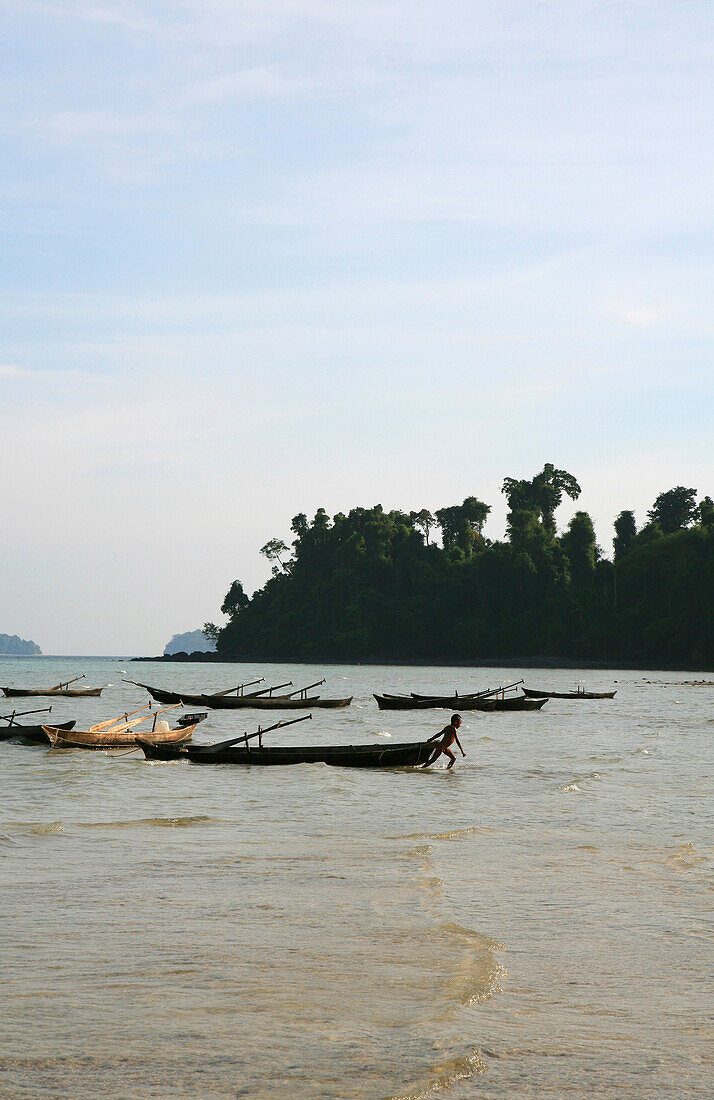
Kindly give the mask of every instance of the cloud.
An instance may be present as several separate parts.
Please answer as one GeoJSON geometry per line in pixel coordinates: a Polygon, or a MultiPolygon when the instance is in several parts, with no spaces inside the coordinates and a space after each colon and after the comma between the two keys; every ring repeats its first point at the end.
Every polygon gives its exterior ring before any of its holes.
{"type": "Polygon", "coordinates": [[[653,307],[617,305],[612,309],[615,316],[625,321],[629,324],[638,327],[649,327],[657,323],[661,318],[661,311],[653,307]]]}

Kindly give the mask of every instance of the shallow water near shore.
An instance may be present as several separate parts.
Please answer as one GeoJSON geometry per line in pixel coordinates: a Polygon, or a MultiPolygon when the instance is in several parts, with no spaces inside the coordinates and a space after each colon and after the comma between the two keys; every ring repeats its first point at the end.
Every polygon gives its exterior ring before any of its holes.
{"type": "MultiPolygon", "coordinates": [[[[0,893],[4,917],[0,930],[0,1096],[12,1100],[282,1097],[415,1100],[419,1098],[710,1097],[713,1088],[711,971],[713,689],[691,684],[705,673],[527,670],[526,684],[558,690],[618,688],[614,701],[549,701],[540,713],[466,713],[461,738],[468,756],[454,767],[373,772],[315,765],[254,769],[146,762],[138,752],[59,750],[0,743],[0,893]]],[[[269,683],[308,684],[327,674],[323,695],[356,697],[348,710],[314,711],[314,720],[268,736],[270,744],[414,740],[443,727],[448,712],[378,712],[372,691],[471,690],[519,679],[518,670],[402,667],[126,663],[116,659],[2,659],[0,682],[28,686],[86,673],[88,685],[111,684],[100,699],[52,700],[52,721],[78,718],[78,729],[142,705],[146,692],[120,681],[126,676],[168,688],[220,690],[264,675],[269,683]]],[[[211,712],[196,740],[217,740],[291,715],[268,712],[211,712]]],[[[32,700],[5,700],[0,713],[44,705],[32,700]]]]}

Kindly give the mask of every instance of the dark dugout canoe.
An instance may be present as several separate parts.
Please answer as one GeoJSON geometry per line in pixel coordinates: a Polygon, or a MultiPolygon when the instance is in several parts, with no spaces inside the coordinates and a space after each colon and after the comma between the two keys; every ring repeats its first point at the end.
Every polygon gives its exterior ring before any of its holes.
{"type": "Polygon", "coordinates": [[[497,708],[494,700],[474,697],[470,698],[464,696],[456,698],[451,697],[419,698],[373,694],[380,710],[408,710],[447,709],[455,712],[473,710],[493,711],[497,708]]]}
{"type": "Polygon", "coordinates": [[[250,709],[263,709],[267,710],[284,709],[327,708],[334,709],[350,706],[353,697],[338,699],[319,698],[319,696],[298,698],[294,695],[270,696],[260,692],[242,695],[216,694],[195,694],[169,691],[152,687],[144,684],[138,684],[150,693],[155,700],[162,703],[182,703],[192,706],[227,710],[250,709]]]}
{"type": "MultiPolygon", "coordinates": [[[[41,725],[23,725],[19,723],[13,723],[11,726],[0,728],[0,741],[8,740],[17,738],[37,743],[49,744],[50,740],[41,725]]],[[[72,730],[76,724],[76,720],[58,724],[56,728],[66,731],[72,730]]]]}
{"type": "Polygon", "coordinates": [[[192,763],[207,765],[212,764],[232,764],[258,766],[294,765],[308,763],[321,763],[334,766],[372,768],[409,767],[425,763],[436,747],[433,743],[419,742],[390,745],[342,746],[297,746],[262,748],[229,747],[215,750],[210,746],[196,746],[176,747],[157,745],[138,739],[137,744],[144,752],[147,759],[158,760],[187,760],[192,763]]]}
{"type": "MultiPolygon", "coordinates": [[[[135,681],[125,680],[124,682],[134,684],[146,690],[157,702],[179,704],[183,702],[192,705],[202,705],[201,700],[208,698],[219,701],[228,697],[228,692],[214,693],[200,693],[178,692],[157,688],[135,681]]],[[[248,693],[238,696],[232,696],[233,703],[237,700],[244,705],[248,705],[248,701],[265,693],[261,692],[248,693]]],[[[220,703],[214,703],[216,707],[220,703]]]]}
{"type": "Polygon", "coordinates": [[[81,697],[99,697],[104,689],[104,686],[97,688],[71,689],[48,688],[46,689],[26,689],[7,687],[1,689],[4,693],[6,697],[28,697],[32,696],[53,697],[68,697],[72,698],[81,697]]]}
{"type": "Polygon", "coordinates": [[[507,698],[493,700],[495,711],[531,711],[540,710],[548,702],[547,698],[529,698],[525,696],[519,696],[511,698],[507,698]]]}
{"type": "Polygon", "coordinates": [[[564,692],[547,692],[539,690],[523,688],[526,697],[534,699],[546,699],[550,698],[565,699],[611,699],[616,695],[616,691],[608,692],[592,692],[580,691],[568,693],[564,692]]]}
{"type": "MultiPolygon", "coordinates": [[[[308,697],[298,698],[286,696],[261,697],[259,698],[227,696],[222,697],[206,696],[198,696],[196,700],[196,705],[209,707],[215,709],[260,709],[271,710],[328,708],[332,709],[348,707],[352,701],[352,697],[340,699],[332,699],[316,697],[308,697]]],[[[188,701],[187,696],[181,696],[184,702],[188,701]]]]}

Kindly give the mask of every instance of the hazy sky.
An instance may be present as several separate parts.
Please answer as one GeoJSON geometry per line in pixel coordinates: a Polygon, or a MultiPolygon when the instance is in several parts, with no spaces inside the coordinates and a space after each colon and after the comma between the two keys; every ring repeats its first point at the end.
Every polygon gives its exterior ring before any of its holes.
{"type": "Polygon", "coordinates": [[[0,197],[0,419],[2,510],[0,630],[36,639],[46,653],[158,653],[171,635],[217,618],[223,595],[236,576],[252,591],[269,572],[258,548],[271,536],[286,538],[294,513],[346,510],[355,505],[435,509],[473,494],[493,505],[489,536],[504,534],[503,476],[530,477],[549,460],[577,475],[602,545],[610,552],[614,514],[633,507],[641,523],[656,494],[679,483],[714,493],[712,426],[712,0],[222,0],[0,2],[0,197]]]}

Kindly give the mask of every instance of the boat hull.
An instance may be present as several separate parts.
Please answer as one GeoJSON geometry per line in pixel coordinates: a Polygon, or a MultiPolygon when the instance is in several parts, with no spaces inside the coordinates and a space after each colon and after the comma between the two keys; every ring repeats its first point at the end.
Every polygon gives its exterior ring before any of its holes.
{"type": "MultiPolygon", "coordinates": [[[[113,734],[111,729],[102,731],[65,731],[59,727],[42,726],[47,738],[53,746],[92,749],[134,747],[138,744],[140,731],[133,729],[125,729],[113,734]]],[[[171,729],[164,733],[154,732],[148,737],[144,731],[146,741],[150,743],[177,746],[191,740],[196,724],[183,728],[171,729]]]]}
{"type": "Polygon", "coordinates": [[[229,764],[248,766],[285,766],[309,763],[321,763],[333,766],[373,768],[408,767],[426,763],[436,747],[434,743],[418,742],[392,745],[346,746],[299,746],[260,748],[230,747],[214,751],[208,746],[192,746],[172,748],[168,746],[153,745],[140,738],[137,743],[149,760],[185,760],[198,765],[229,764]]]}
{"type": "Polygon", "coordinates": [[[578,700],[609,699],[614,698],[617,692],[574,692],[570,693],[562,692],[548,692],[532,689],[523,688],[526,697],[534,699],[547,699],[551,698],[562,699],[580,699],[578,700]]]}
{"type": "Polygon", "coordinates": [[[226,710],[251,709],[277,710],[322,708],[333,709],[347,707],[352,703],[352,697],[341,699],[322,699],[318,697],[295,698],[290,696],[261,696],[257,695],[229,696],[177,693],[142,685],[158,703],[181,703],[192,706],[226,710]]]}
{"type": "MultiPolygon", "coordinates": [[[[12,726],[0,729],[0,741],[14,739],[20,739],[35,743],[46,744],[50,743],[49,739],[41,725],[23,725],[15,722],[12,726]]],[[[64,731],[68,731],[72,730],[76,723],[76,719],[68,722],[59,724],[56,728],[64,731]]]]}
{"type": "Polygon", "coordinates": [[[483,699],[463,697],[453,698],[436,697],[432,698],[424,697],[415,698],[411,696],[392,696],[375,694],[374,696],[380,710],[409,710],[446,709],[454,712],[479,710],[484,711],[491,711],[496,709],[493,699],[483,699]]]}
{"type": "Polygon", "coordinates": [[[49,697],[66,697],[70,698],[89,697],[99,697],[104,689],[103,687],[88,689],[23,689],[19,688],[3,687],[2,690],[6,697],[30,697],[34,696],[49,697]]]}
{"type": "Polygon", "coordinates": [[[494,702],[496,711],[539,711],[548,702],[548,698],[531,698],[524,696],[519,696],[512,698],[496,699],[494,702]]]}

